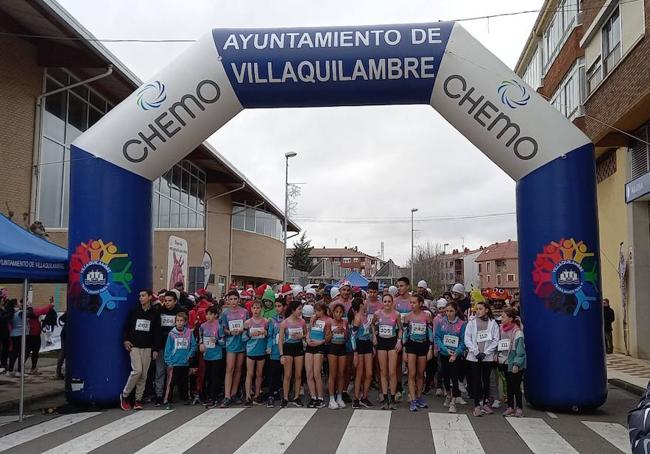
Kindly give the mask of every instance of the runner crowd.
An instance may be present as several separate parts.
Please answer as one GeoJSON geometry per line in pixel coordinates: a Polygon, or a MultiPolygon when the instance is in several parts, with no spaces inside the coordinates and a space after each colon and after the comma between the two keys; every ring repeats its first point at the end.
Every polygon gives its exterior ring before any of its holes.
{"type": "Polygon", "coordinates": [[[429,407],[425,395],[434,394],[452,414],[470,398],[474,405],[473,416],[491,415],[496,408],[505,407],[504,416],[522,416],[522,377],[526,367],[524,336],[517,308],[508,306],[494,311],[489,302],[471,303],[462,284],[456,284],[438,300],[433,300],[423,280],[412,293],[408,278],[400,278],[395,287],[380,288],[377,282],[370,282],[365,292],[345,281],[337,287],[319,285],[307,288],[285,284],[276,293],[267,285],[241,292],[230,290],[220,302],[214,302],[210,294],[202,290],[189,297],[180,283],[174,289],[153,294],[151,290],[139,291],[140,304],[133,309],[124,330],[124,346],[130,354],[132,369],[120,398],[122,410],[142,410],[145,397],[155,405],[171,408],[173,401],[225,408],[234,405],[258,405],[340,409],[349,404],[354,408],[378,406],[385,410],[394,410],[404,399],[411,411],[429,407]],[[369,397],[372,387],[379,392],[374,404],[369,397]]]}

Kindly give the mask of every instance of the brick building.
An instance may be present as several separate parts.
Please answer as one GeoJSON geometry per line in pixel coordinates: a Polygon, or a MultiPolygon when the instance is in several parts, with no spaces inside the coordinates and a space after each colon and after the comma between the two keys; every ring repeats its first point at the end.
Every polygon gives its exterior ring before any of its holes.
{"type": "MultiPolygon", "coordinates": [[[[66,247],[67,235],[70,143],[137,88],[142,82],[54,0],[3,0],[0,4],[0,57],[0,124],[4,125],[0,133],[0,209],[3,214],[14,212],[14,221],[26,226],[39,219],[45,225],[51,241],[66,247]]],[[[239,283],[276,282],[282,279],[283,233],[283,213],[239,171],[206,142],[154,182],[153,209],[154,236],[153,265],[153,289],[168,288],[168,255],[170,236],[187,240],[189,266],[185,281],[189,289],[203,284],[202,256],[205,248],[212,254],[214,282],[208,287],[217,294],[222,293],[230,279],[239,283]]],[[[35,287],[35,299],[37,303],[52,295],[61,303],[65,300],[65,285],[43,285],[35,287]]],[[[11,298],[21,294],[18,286],[9,286],[11,298]]],[[[288,230],[299,231],[298,226],[290,221],[288,230]]]]}
{"type": "MultiPolygon", "coordinates": [[[[384,263],[378,258],[364,253],[358,250],[357,246],[349,248],[347,246],[343,248],[313,248],[310,254],[312,261],[312,265],[315,266],[322,260],[329,261],[340,265],[341,268],[346,269],[350,272],[355,271],[360,273],[365,276],[374,276],[384,263]]],[[[287,248],[287,261],[293,254],[293,248],[287,248]]]]}
{"type": "Polygon", "coordinates": [[[650,359],[650,332],[644,329],[650,322],[650,167],[650,44],[648,35],[650,31],[650,0],[546,0],[526,43],[515,70],[532,88],[537,90],[587,134],[596,146],[598,207],[601,254],[601,272],[604,296],[609,298],[617,316],[614,328],[615,350],[650,359]],[[626,275],[619,277],[619,255],[626,261],[626,275]]]}
{"type": "Polygon", "coordinates": [[[479,280],[481,289],[494,288],[503,288],[508,290],[514,299],[518,299],[519,295],[518,242],[509,240],[501,243],[496,243],[484,248],[475,260],[478,265],[479,280]]]}

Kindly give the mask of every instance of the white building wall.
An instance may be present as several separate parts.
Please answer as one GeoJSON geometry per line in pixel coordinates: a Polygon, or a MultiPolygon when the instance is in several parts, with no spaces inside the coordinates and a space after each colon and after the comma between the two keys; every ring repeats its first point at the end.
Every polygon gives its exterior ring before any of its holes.
{"type": "Polygon", "coordinates": [[[478,269],[478,263],[475,261],[482,251],[480,250],[473,253],[464,256],[463,262],[464,272],[464,284],[466,291],[470,291],[472,287],[480,289],[480,281],[478,269]]]}

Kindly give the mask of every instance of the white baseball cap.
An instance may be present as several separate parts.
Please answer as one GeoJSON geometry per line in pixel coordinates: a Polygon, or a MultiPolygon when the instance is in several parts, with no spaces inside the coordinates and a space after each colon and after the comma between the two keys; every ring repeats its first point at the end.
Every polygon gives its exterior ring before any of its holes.
{"type": "Polygon", "coordinates": [[[427,282],[424,280],[420,280],[417,285],[418,288],[425,288],[425,290],[428,286],[427,287],[427,282]]]}
{"type": "Polygon", "coordinates": [[[310,318],[313,317],[314,313],[314,306],[310,304],[306,304],[308,305],[304,305],[302,309],[302,316],[306,318],[310,318]]]}

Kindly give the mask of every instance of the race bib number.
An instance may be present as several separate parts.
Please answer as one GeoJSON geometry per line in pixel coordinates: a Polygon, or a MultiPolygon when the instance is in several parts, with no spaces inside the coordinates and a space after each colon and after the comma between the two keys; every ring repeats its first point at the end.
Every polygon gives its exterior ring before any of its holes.
{"type": "Polygon", "coordinates": [[[325,321],[321,320],[319,320],[315,322],[312,328],[312,330],[323,332],[325,328],[325,321]]]}
{"type": "Polygon", "coordinates": [[[443,344],[447,347],[453,348],[457,348],[459,344],[459,338],[458,336],[450,335],[444,335],[443,340],[443,344]]]}
{"type": "Polygon", "coordinates": [[[415,323],[411,322],[411,333],[415,335],[425,335],[426,333],[426,324],[420,323],[415,323]]]}
{"type": "Polygon", "coordinates": [[[243,328],[243,320],[231,320],[228,322],[229,330],[231,331],[238,330],[242,330],[243,328]]]}
{"type": "Polygon", "coordinates": [[[214,337],[204,337],[203,342],[205,346],[207,349],[211,349],[216,347],[216,338],[214,337]]]}
{"type": "Polygon", "coordinates": [[[332,336],[332,341],[336,343],[343,343],[345,340],[345,334],[342,332],[334,332],[332,336]]]}
{"type": "Polygon", "coordinates": [[[249,331],[251,339],[259,339],[264,337],[264,329],[259,327],[251,327],[249,331]]]}
{"type": "Polygon", "coordinates": [[[477,331],[477,342],[486,342],[490,340],[491,340],[491,334],[488,330],[477,331]]]}
{"type": "Polygon", "coordinates": [[[303,331],[302,328],[288,328],[288,334],[290,339],[299,340],[297,339],[302,339],[303,335],[303,331]]]}
{"type": "Polygon", "coordinates": [[[498,343],[498,351],[508,351],[510,350],[510,346],[511,340],[509,339],[501,339],[498,343]]]}
{"type": "Polygon", "coordinates": [[[138,319],[136,320],[135,329],[136,331],[149,332],[150,330],[151,321],[150,320],[142,319],[138,319]]]}
{"type": "Polygon", "coordinates": [[[365,324],[369,325],[371,324],[374,316],[374,314],[367,314],[367,323],[365,324]]]}
{"type": "Polygon", "coordinates": [[[403,325],[407,314],[408,313],[400,313],[400,318],[403,325]]]}
{"type": "Polygon", "coordinates": [[[389,325],[380,325],[379,328],[379,336],[385,338],[389,338],[394,336],[393,333],[393,327],[389,325]]]}
{"type": "Polygon", "coordinates": [[[183,349],[188,349],[189,347],[189,339],[185,338],[175,338],[175,348],[176,350],[183,349]]]}
{"type": "Polygon", "coordinates": [[[173,315],[161,315],[161,326],[165,327],[169,327],[174,326],[175,322],[175,316],[173,315]]]}

